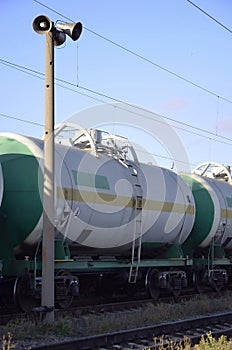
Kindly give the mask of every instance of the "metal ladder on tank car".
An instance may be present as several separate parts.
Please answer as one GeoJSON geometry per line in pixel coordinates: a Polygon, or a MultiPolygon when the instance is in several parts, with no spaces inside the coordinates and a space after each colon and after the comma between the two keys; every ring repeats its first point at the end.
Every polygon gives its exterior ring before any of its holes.
{"type": "Polygon", "coordinates": [[[131,163],[126,163],[127,165],[133,180],[132,182],[135,192],[135,227],[133,237],[131,252],[131,263],[128,280],[129,283],[136,283],[138,275],[139,268],[141,256],[142,233],[142,211],[143,197],[142,188],[139,182],[138,174],[136,169],[135,169],[131,163]],[[136,245],[137,242],[137,247],[136,245]]]}

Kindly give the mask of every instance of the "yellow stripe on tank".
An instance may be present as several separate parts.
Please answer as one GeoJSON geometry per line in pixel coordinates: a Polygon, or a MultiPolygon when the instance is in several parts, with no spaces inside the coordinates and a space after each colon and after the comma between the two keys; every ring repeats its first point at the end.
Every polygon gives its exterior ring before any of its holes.
{"type": "MultiPolygon", "coordinates": [[[[66,188],[57,187],[57,197],[60,199],[71,200],[79,202],[83,202],[99,204],[113,206],[117,206],[129,208],[133,208],[136,206],[136,202],[135,198],[124,196],[119,196],[100,192],[96,192],[66,188]]],[[[149,199],[143,199],[142,208],[146,210],[166,212],[184,213],[194,215],[195,213],[195,209],[193,205],[188,205],[187,207],[183,204],[168,202],[157,201],[149,199]]]]}
{"type": "Polygon", "coordinates": [[[232,210],[226,209],[221,209],[221,217],[223,218],[227,218],[231,219],[232,217],[232,210]]]}

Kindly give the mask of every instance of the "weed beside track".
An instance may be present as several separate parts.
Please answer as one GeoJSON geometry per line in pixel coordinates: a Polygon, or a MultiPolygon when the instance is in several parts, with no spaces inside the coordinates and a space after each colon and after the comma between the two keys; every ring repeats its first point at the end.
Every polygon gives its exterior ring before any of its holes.
{"type": "Polygon", "coordinates": [[[22,319],[11,320],[8,324],[0,328],[0,336],[1,338],[10,333],[16,343],[23,341],[25,348],[45,341],[50,342],[55,342],[61,339],[69,339],[97,334],[107,333],[124,329],[125,330],[163,322],[183,319],[199,315],[205,315],[213,312],[231,310],[232,300],[232,292],[226,292],[223,297],[196,296],[190,300],[182,301],[179,303],[162,303],[155,305],[151,303],[131,310],[112,312],[107,312],[95,314],[88,314],[75,317],[74,315],[66,315],[58,316],[53,324],[46,324],[43,322],[33,321],[26,318],[22,319]]]}

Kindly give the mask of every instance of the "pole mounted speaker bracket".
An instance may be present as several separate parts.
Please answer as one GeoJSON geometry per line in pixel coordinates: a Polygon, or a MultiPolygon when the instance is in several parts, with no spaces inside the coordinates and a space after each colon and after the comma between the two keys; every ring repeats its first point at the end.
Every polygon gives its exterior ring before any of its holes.
{"type": "Polygon", "coordinates": [[[70,23],[60,22],[55,25],[54,24],[47,16],[43,15],[38,15],[34,20],[32,25],[35,32],[39,34],[45,34],[52,31],[54,43],[55,46],[59,46],[63,44],[64,43],[66,39],[66,35],[67,35],[74,41],[78,40],[82,32],[82,25],[80,22],[74,23],[70,23]]]}

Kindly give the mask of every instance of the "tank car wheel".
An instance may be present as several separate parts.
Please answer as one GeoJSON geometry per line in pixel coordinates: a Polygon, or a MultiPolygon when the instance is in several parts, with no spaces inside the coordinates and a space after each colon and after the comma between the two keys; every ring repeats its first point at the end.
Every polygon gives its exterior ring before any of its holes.
{"type": "Polygon", "coordinates": [[[204,273],[204,270],[202,269],[200,270],[194,271],[193,276],[193,283],[195,286],[195,290],[196,288],[197,293],[202,294],[206,292],[207,291],[206,287],[203,283],[202,281],[202,277],[204,273]]]}
{"type": "Polygon", "coordinates": [[[147,272],[145,280],[145,284],[146,290],[149,296],[153,299],[158,299],[158,298],[160,294],[160,289],[158,285],[158,270],[154,268],[153,269],[149,269],[147,272]]]}
{"type": "MultiPolygon", "coordinates": [[[[64,280],[59,281],[61,282],[56,281],[55,286],[55,292],[56,300],[55,300],[58,306],[63,309],[66,309],[70,307],[73,301],[73,295],[71,295],[67,293],[68,289],[68,286],[65,285],[64,280]]],[[[57,272],[56,276],[62,276],[60,277],[67,276],[71,276],[69,272],[67,271],[62,271],[64,270],[57,272]]]]}
{"type": "Polygon", "coordinates": [[[31,312],[33,308],[39,306],[39,298],[36,298],[36,297],[35,293],[33,288],[32,290],[31,282],[33,277],[30,273],[25,275],[17,278],[15,282],[14,289],[14,297],[16,305],[23,311],[26,312],[31,312]]]}

